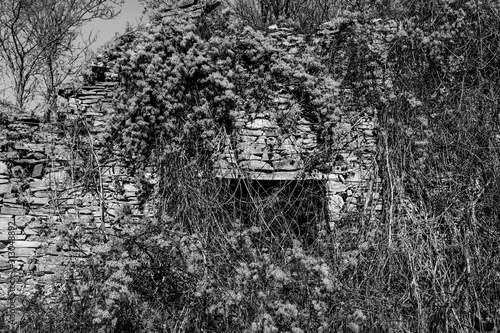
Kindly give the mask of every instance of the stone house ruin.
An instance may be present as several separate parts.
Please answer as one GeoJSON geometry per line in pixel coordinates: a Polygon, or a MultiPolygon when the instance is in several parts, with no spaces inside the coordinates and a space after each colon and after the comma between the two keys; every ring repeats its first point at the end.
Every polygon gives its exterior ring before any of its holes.
{"type": "MultiPolygon", "coordinates": [[[[108,115],[113,112],[111,96],[116,83],[114,77],[108,73],[105,63],[95,63],[91,69],[100,74],[98,80],[90,85],[59,91],[69,102],[64,118],[82,126],[78,134],[67,128],[62,129],[56,124],[43,124],[34,119],[16,118],[0,124],[0,228],[0,300],[6,301],[10,286],[7,281],[13,274],[19,277],[17,285],[22,284],[24,292],[28,292],[37,286],[46,284],[59,270],[70,267],[80,260],[92,255],[92,248],[88,246],[79,247],[62,239],[84,240],[116,233],[115,220],[125,213],[137,218],[154,213],[144,202],[140,189],[117,159],[112,159],[101,165],[100,151],[104,144],[103,137],[108,115]],[[93,186],[98,189],[93,193],[87,192],[81,173],[96,172],[93,186]],[[82,155],[90,156],[90,162],[84,162],[82,155]],[[9,239],[9,230],[15,234],[9,239]],[[14,250],[9,255],[9,246],[14,250]]],[[[324,148],[317,140],[316,124],[305,117],[298,117],[292,125],[282,126],[271,114],[264,112],[249,113],[237,120],[239,129],[223,138],[224,144],[214,157],[215,176],[230,182],[249,181],[264,189],[283,183],[319,183],[327,202],[329,219],[331,227],[349,213],[361,213],[373,217],[381,210],[379,181],[376,162],[377,144],[377,110],[367,110],[362,113],[343,115],[337,125],[340,133],[333,160],[316,161],[324,148]]],[[[299,102],[289,95],[270,92],[276,111],[300,107],[299,102]]],[[[303,43],[301,37],[282,30],[282,37],[293,47],[294,43],[303,43]]],[[[195,18],[197,11],[205,7],[182,8],[195,18]]]]}

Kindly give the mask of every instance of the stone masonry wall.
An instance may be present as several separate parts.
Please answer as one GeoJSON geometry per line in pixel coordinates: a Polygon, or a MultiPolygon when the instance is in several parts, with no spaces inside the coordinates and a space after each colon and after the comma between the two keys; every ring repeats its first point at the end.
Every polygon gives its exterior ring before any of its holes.
{"type": "MultiPolygon", "coordinates": [[[[120,231],[120,221],[123,216],[128,216],[137,221],[142,217],[152,215],[152,201],[146,202],[135,177],[130,177],[116,157],[104,157],[105,145],[104,132],[111,109],[111,97],[115,84],[113,75],[109,73],[104,63],[92,63],[92,70],[98,79],[92,85],[63,89],[59,93],[68,100],[67,108],[56,124],[41,124],[35,119],[15,117],[5,120],[0,116],[0,309],[10,296],[27,295],[42,286],[49,286],[43,290],[50,293],[50,286],[47,282],[58,272],[68,272],[67,276],[72,276],[71,266],[92,257],[93,239],[112,236],[120,231]]],[[[187,0],[163,14],[174,16],[182,15],[192,19],[197,19],[209,13],[219,5],[221,1],[213,0],[205,1],[187,0]]],[[[154,178],[149,176],[150,185],[154,185],[154,178]]]]}
{"type": "MultiPolygon", "coordinates": [[[[59,93],[69,101],[66,111],[56,124],[43,124],[34,119],[19,117],[0,123],[0,302],[8,300],[9,288],[16,287],[15,295],[26,294],[47,283],[58,272],[67,272],[71,277],[71,267],[86,258],[91,258],[93,242],[101,237],[110,237],[120,231],[120,219],[124,214],[136,219],[153,213],[152,204],[146,204],[136,178],[130,177],[116,157],[104,157],[105,145],[104,132],[112,112],[111,99],[115,83],[103,63],[95,63],[93,69],[102,76],[91,85],[63,90],[59,93]]],[[[380,182],[376,165],[377,141],[377,111],[369,109],[353,114],[342,114],[338,123],[338,138],[333,147],[326,147],[318,142],[317,124],[303,117],[283,125],[273,112],[242,115],[237,121],[236,130],[224,139],[221,151],[214,156],[217,177],[272,181],[318,179],[324,182],[332,226],[348,213],[363,213],[374,218],[381,209],[380,182]],[[325,160],[322,156],[331,156],[332,160],[325,160]]],[[[290,95],[270,94],[274,104],[273,109],[285,114],[288,110],[301,107],[290,95]]],[[[303,42],[302,37],[276,30],[288,44],[292,54],[303,42]]],[[[151,176],[151,186],[156,182],[151,176]]]]}
{"type": "Polygon", "coordinates": [[[101,82],[91,86],[84,86],[70,98],[65,119],[58,124],[41,124],[37,120],[28,118],[13,118],[0,126],[0,302],[7,300],[9,288],[15,287],[15,295],[27,294],[44,285],[58,272],[71,272],[72,265],[91,255],[93,242],[96,238],[112,235],[120,231],[119,218],[125,214],[137,218],[146,214],[141,208],[140,192],[133,177],[128,176],[123,167],[114,160],[104,159],[102,152],[103,145],[102,136],[110,106],[110,96],[114,82],[101,82]]]}
{"type": "MultiPolygon", "coordinates": [[[[79,260],[91,256],[93,239],[119,231],[119,219],[124,213],[138,218],[150,212],[141,210],[140,192],[136,182],[116,160],[104,160],[101,150],[104,146],[102,135],[111,111],[110,99],[115,83],[110,80],[64,92],[68,98],[68,107],[61,124],[43,124],[31,118],[17,118],[0,125],[0,240],[0,300],[7,300],[12,273],[16,280],[17,293],[28,293],[37,286],[45,285],[57,273],[69,269],[79,260]],[[9,226],[13,234],[9,239],[9,226]],[[11,261],[15,267],[11,271],[11,261]]],[[[280,127],[269,114],[259,113],[240,119],[239,129],[232,139],[228,138],[221,154],[216,157],[216,169],[219,177],[226,178],[244,177],[257,180],[323,179],[325,184],[332,224],[349,212],[375,212],[381,209],[375,161],[376,145],[376,111],[370,113],[344,116],[338,128],[349,128],[348,134],[340,137],[335,160],[318,165],[311,162],[320,152],[316,141],[315,124],[303,118],[298,119],[291,130],[280,127]]],[[[280,111],[296,106],[290,96],[276,96],[275,102],[280,111]]]]}
{"type": "MultiPolygon", "coordinates": [[[[337,126],[340,134],[333,147],[327,148],[317,143],[317,131],[318,125],[303,118],[297,119],[295,123],[284,128],[278,124],[269,114],[261,113],[248,116],[232,138],[226,138],[224,148],[217,157],[216,168],[219,177],[224,178],[270,181],[304,180],[315,179],[324,181],[331,225],[349,213],[360,212],[375,216],[381,211],[380,184],[375,160],[377,150],[376,129],[377,131],[376,111],[371,112],[353,115],[344,115],[337,126]],[[332,160],[323,160],[322,156],[331,156],[332,160]]],[[[278,110],[294,107],[293,99],[281,96],[275,99],[278,110]]]]}

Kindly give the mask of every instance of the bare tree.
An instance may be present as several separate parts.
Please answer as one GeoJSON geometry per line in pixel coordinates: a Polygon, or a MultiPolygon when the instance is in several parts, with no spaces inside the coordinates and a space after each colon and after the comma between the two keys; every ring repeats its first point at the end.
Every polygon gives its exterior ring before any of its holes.
{"type": "Polygon", "coordinates": [[[281,20],[290,20],[296,23],[302,31],[306,32],[316,28],[320,24],[336,16],[338,11],[342,8],[343,4],[342,0],[226,0],[226,2],[235,12],[240,18],[244,20],[250,25],[257,28],[264,28],[281,20]]]}
{"type": "Polygon", "coordinates": [[[26,107],[26,102],[32,97],[41,82],[45,85],[45,97],[50,107],[55,105],[57,86],[61,84],[66,76],[71,74],[71,70],[63,70],[74,64],[83,51],[79,52],[76,42],[81,35],[81,27],[86,23],[94,19],[111,19],[119,15],[115,5],[121,5],[124,0],[1,0],[0,5],[0,59],[4,60],[7,74],[12,79],[16,105],[22,109],[26,107]]]}

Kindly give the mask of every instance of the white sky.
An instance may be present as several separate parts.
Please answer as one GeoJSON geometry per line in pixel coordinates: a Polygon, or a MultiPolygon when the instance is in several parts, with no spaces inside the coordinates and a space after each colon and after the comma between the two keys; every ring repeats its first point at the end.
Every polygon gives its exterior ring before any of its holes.
{"type": "Polygon", "coordinates": [[[116,33],[124,33],[127,22],[128,22],[135,26],[142,16],[143,6],[136,0],[125,0],[123,5],[121,8],[121,12],[114,20],[95,20],[83,27],[84,33],[88,35],[92,31],[98,34],[98,40],[92,47],[93,50],[97,50],[96,49],[112,39],[116,33]]]}

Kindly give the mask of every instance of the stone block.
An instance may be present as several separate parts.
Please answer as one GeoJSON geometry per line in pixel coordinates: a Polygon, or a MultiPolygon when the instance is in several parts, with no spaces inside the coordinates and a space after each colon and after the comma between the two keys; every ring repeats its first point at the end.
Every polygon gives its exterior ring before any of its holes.
{"type": "MultiPolygon", "coordinates": [[[[27,236],[27,237],[29,236],[34,236],[39,234],[39,232],[29,227],[27,227],[23,230],[23,234],[27,236]]],[[[29,237],[31,238],[33,237],[29,237]]]]}
{"type": "Polygon", "coordinates": [[[46,179],[42,179],[38,180],[38,179],[30,182],[30,188],[31,192],[43,191],[46,190],[50,189],[49,184],[46,179]]]}
{"type": "Polygon", "coordinates": [[[0,209],[0,214],[5,215],[10,215],[21,216],[25,215],[25,208],[15,207],[2,206],[1,211],[0,209]]]}
{"type": "Polygon", "coordinates": [[[130,200],[130,198],[136,198],[137,196],[136,192],[134,192],[128,191],[124,193],[124,197],[128,200],[130,200]]]}
{"type": "Polygon", "coordinates": [[[35,222],[36,219],[35,216],[29,215],[26,215],[22,216],[15,216],[15,222],[16,226],[20,228],[24,228],[29,224],[33,222],[35,222]]]}
{"type": "Polygon", "coordinates": [[[9,184],[0,184],[0,195],[6,194],[7,193],[11,193],[12,189],[12,184],[8,183],[9,184]]]}
{"type": "Polygon", "coordinates": [[[249,129],[261,129],[272,128],[276,127],[276,126],[272,124],[270,120],[266,119],[256,119],[246,124],[246,128],[249,129]]]}
{"type": "Polygon", "coordinates": [[[342,193],[347,191],[347,186],[340,182],[334,181],[327,181],[326,186],[326,192],[331,194],[342,193]]]}
{"type": "Polygon", "coordinates": [[[10,265],[9,261],[2,260],[1,262],[0,260],[0,272],[3,271],[10,270],[11,268],[11,263],[10,265]]]}
{"type": "Polygon", "coordinates": [[[240,167],[243,169],[254,170],[270,172],[274,170],[272,166],[268,163],[261,161],[256,161],[244,161],[240,163],[240,167]]]}
{"type": "Polygon", "coordinates": [[[28,147],[31,151],[35,152],[39,152],[43,153],[45,150],[45,144],[41,144],[31,143],[26,145],[28,146],[28,147]]]}
{"type": "Polygon", "coordinates": [[[264,133],[264,131],[259,129],[247,129],[243,128],[237,133],[243,136],[247,136],[256,137],[262,136],[264,133]]]}
{"type": "Polygon", "coordinates": [[[239,158],[246,158],[246,156],[254,155],[258,155],[261,154],[267,150],[265,146],[252,146],[254,145],[247,147],[246,146],[240,154],[239,158]]]}
{"type": "Polygon", "coordinates": [[[330,219],[335,221],[340,219],[341,215],[341,212],[344,205],[344,201],[342,197],[338,195],[329,195],[327,199],[328,201],[328,210],[330,218],[330,219]]]}
{"type": "Polygon", "coordinates": [[[18,198],[16,197],[11,197],[9,198],[4,198],[3,200],[3,204],[12,204],[14,205],[18,203],[18,198]]]}
{"type": "Polygon", "coordinates": [[[14,223],[14,217],[10,215],[0,215],[0,229],[8,229],[9,225],[9,223],[14,223]]]}
{"type": "Polygon", "coordinates": [[[271,162],[273,167],[276,171],[280,170],[287,171],[299,170],[303,168],[304,164],[302,160],[298,159],[299,160],[289,159],[285,159],[284,160],[276,161],[271,162]]]}
{"type": "Polygon", "coordinates": [[[27,199],[30,204],[33,205],[46,205],[49,203],[50,199],[47,197],[41,197],[43,198],[37,197],[32,197],[27,199]]]}
{"type": "Polygon", "coordinates": [[[41,247],[42,242],[30,241],[15,241],[14,244],[15,249],[31,248],[35,249],[41,247]]]}
{"type": "Polygon", "coordinates": [[[8,170],[7,164],[3,162],[0,162],[0,174],[7,174],[8,170]]]}
{"type": "Polygon", "coordinates": [[[252,154],[244,153],[239,156],[239,159],[243,161],[253,161],[262,160],[262,153],[252,154]]]}
{"type": "Polygon", "coordinates": [[[43,174],[43,168],[44,170],[43,164],[36,164],[34,168],[32,173],[32,177],[35,178],[41,178],[43,174]]]}
{"type": "Polygon", "coordinates": [[[246,174],[249,178],[254,179],[258,179],[262,181],[265,180],[277,181],[290,180],[300,179],[302,175],[303,174],[299,171],[291,171],[287,172],[283,171],[275,171],[271,173],[253,172],[249,172],[246,174]]]}
{"type": "Polygon", "coordinates": [[[129,192],[133,192],[137,191],[137,189],[134,185],[130,184],[125,184],[123,187],[124,190],[129,192]]]}
{"type": "Polygon", "coordinates": [[[94,97],[86,97],[82,99],[81,100],[82,104],[84,104],[89,105],[94,104],[100,101],[103,97],[101,96],[96,96],[94,97]]]}
{"type": "Polygon", "coordinates": [[[40,190],[35,192],[34,191],[33,195],[38,198],[50,198],[51,194],[51,193],[46,191],[40,190]]]}

